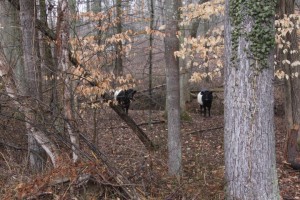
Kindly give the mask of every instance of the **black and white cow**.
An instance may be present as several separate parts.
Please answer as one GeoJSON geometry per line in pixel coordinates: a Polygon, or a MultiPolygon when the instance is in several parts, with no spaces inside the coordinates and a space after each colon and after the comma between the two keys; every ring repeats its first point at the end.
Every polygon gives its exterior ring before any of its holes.
{"type": "Polygon", "coordinates": [[[115,91],[114,96],[114,98],[118,103],[124,111],[127,115],[128,114],[129,106],[130,108],[130,103],[133,99],[134,95],[137,91],[136,91],[132,89],[127,89],[129,90],[119,90],[115,91]]]}
{"type": "Polygon", "coordinates": [[[212,103],[213,98],[212,91],[204,90],[202,91],[200,91],[197,96],[197,100],[200,105],[200,112],[201,114],[203,109],[204,111],[204,115],[206,118],[206,109],[207,107],[209,118],[210,116],[210,111],[212,103]]]}

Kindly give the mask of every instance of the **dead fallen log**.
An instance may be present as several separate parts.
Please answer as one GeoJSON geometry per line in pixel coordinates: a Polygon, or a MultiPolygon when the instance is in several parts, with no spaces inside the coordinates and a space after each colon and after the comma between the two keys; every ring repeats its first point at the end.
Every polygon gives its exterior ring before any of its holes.
{"type": "MultiPolygon", "coordinates": [[[[165,120],[162,120],[158,121],[151,121],[150,124],[152,125],[157,124],[161,124],[167,122],[165,120]]],[[[139,124],[138,125],[138,126],[149,125],[149,122],[144,122],[139,124]]]]}
{"type": "MultiPolygon", "coordinates": [[[[161,84],[163,85],[159,85],[151,88],[151,91],[158,89],[159,89],[166,86],[166,84],[161,84]]],[[[144,89],[146,90],[137,91],[140,93],[148,92],[150,89],[144,89]]]]}
{"type": "Polygon", "coordinates": [[[109,104],[109,105],[119,116],[134,132],[145,146],[148,149],[146,150],[152,151],[156,149],[154,144],[153,143],[148,137],[144,131],[136,124],[134,120],[123,111],[119,106],[115,105],[112,103],[109,104]]]}
{"type": "MultiPolygon", "coordinates": [[[[220,87],[221,88],[218,87],[216,88],[209,89],[210,91],[215,92],[224,92],[224,88],[220,87]]],[[[195,92],[196,94],[200,92],[200,90],[191,90],[190,93],[194,94],[195,92]]]]}
{"type": "Polygon", "coordinates": [[[190,96],[193,98],[197,98],[197,94],[199,93],[195,94],[194,94],[192,90],[190,93],[190,96]]]}
{"type": "MultiPolygon", "coordinates": [[[[161,124],[167,122],[163,120],[160,121],[151,121],[150,124],[152,125],[157,124],[161,124]]],[[[149,125],[149,122],[143,122],[139,124],[136,125],[138,126],[142,126],[149,125]]],[[[124,126],[120,126],[112,127],[113,128],[123,128],[121,129],[131,128],[125,125],[124,126]]]]}
{"type": "Polygon", "coordinates": [[[220,127],[216,127],[202,130],[198,130],[186,133],[189,134],[196,134],[208,131],[210,131],[219,129],[223,129],[225,127],[221,126],[220,127]]]}

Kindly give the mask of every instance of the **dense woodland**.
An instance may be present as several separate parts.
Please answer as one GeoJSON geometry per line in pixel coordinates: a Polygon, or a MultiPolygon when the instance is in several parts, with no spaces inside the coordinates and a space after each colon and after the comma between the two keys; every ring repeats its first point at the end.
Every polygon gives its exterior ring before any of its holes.
{"type": "Polygon", "coordinates": [[[300,199],[300,130],[299,29],[300,21],[299,12],[300,0],[248,0],[244,1],[226,0],[0,0],[0,199],[146,199],[176,199],[210,200],[215,199],[244,200],[300,199]],[[213,97],[211,116],[204,116],[197,101],[197,94],[203,90],[212,91],[213,97]],[[128,113],[124,112],[121,103],[113,97],[116,91],[129,89],[136,91],[130,105],[128,113]]]}

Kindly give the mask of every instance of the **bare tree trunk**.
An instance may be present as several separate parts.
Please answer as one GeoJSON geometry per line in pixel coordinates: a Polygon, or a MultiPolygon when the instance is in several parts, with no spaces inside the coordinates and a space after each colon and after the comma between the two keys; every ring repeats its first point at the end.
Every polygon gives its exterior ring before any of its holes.
{"type": "Polygon", "coordinates": [[[64,110],[64,116],[67,121],[66,125],[67,129],[72,145],[72,158],[75,163],[79,158],[78,154],[79,144],[79,134],[76,128],[75,120],[72,111],[72,106],[71,83],[71,79],[67,72],[68,72],[69,68],[69,53],[68,49],[69,33],[69,9],[67,0],[59,0],[58,5],[57,34],[56,52],[58,61],[58,67],[63,73],[64,86],[65,86],[63,94],[64,110]]]}
{"type": "Polygon", "coordinates": [[[300,159],[299,148],[300,136],[300,132],[299,125],[294,125],[296,126],[287,131],[287,135],[286,140],[287,138],[286,144],[284,149],[285,159],[286,159],[288,163],[290,163],[292,168],[298,170],[300,169],[300,159]]]}
{"type": "MultiPolygon", "coordinates": [[[[294,123],[293,115],[292,100],[292,95],[291,97],[292,92],[292,88],[291,79],[284,78],[284,87],[285,91],[284,95],[285,99],[284,104],[285,108],[285,112],[286,128],[288,130],[292,128],[294,123]]],[[[291,75],[291,71],[290,67],[288,63],[285,63],[283,66],[284,72],[289,75],[291,75]]],[[[283,54],[281,58],[284,58],[281,60],[288,59],[286,54],[283,54]]]]}
{"type": "MultiPolygon", "coordinates": [[[[154,33],[150,32],[149,39],[149,87],[148,85],[149,91],[149,98],[152,102],[152,77],[153,59],[153,41],[154,39],[153,34],[154,33]]],[[[154,0],[150,0],[150,30],[152,31],[154,28],[154,16],[155,18],[154,11],[154,0]]],[[[151,128],[152,114],[152,110],[150,105],[149,107],[149,128],[151,128]]]]}
{"type": "MultiPolygon", "coordinates": [[[[291,70],[289,76],[290,74],[291,88],[291,92],[292,108],[293,126],[296,125],[300,125],[300,78],[298,77],[293,77],[292,74],[299,73],[300,73],[300,69],[299,66],[294,66],[296,67],[291,66],[290,69],[291,70]]],[[[299,60],[299,49],[297,37],[297,27],[295,24],[294,29],[291,33],[287,33],[287,41],[290,41],[291,45],[290,50],[287,55],[288,55],[288,60],[292,63],[299,60]],[[294,51],[297,53],[289,53],[292,52],[294,51]]],[[[286,14],[294,14],[295,8],[294,10],[294,5],[295,1],[293,0],[286,0],[286,14]]]]}
{"type": "Polygon", "coordinates": [[[179,64],[178,59],[174,57],[174,52],[179,50],[179,42],[176,34],[178,30],[179,8],[179,0],[166,0],[165,3],[166,22],[165,41],[165,50],[166,72],[167,96],[168,127],[168,148],[169,160],[168,164],[169,168],[169,174],[174,175],[180,175],[181,171],[181,147],[180,124],[180,97],[179,74],[179,64]]]}
{"type": "MultiPolygon", "coordinates": [[[[55,64],[53,56],[51,51],[51,47],[47,40],[48,39],[45,35],[41,35],[41,46],[40,44],[42,51],[41,50],[43,59],[42,61],[42,65],[44,70],[45,75],[50,79],[51,88],[50,105],[50,110],[53,117],[57,117],[59,110],[58,112],[59,103],[57,91],[57,65],[55,64]]],[[[40,0],[40,18],[41,22],[48,26],[48,20],[46,8],[46,4],[45,0],[40,0]]],[[[56,121],[55,119],[52,121],[56,121]]]]}
{"type": "MultiPolygon", "coordinates": [[[[180,78],[180,110],[181,116],[187,116],[186,109],[186,102],[190,101],[189,83],[188,81],[190,77],[190,75],[188,72],[187,59],[189,59],[189,56],[186,56],[184,59],[180,58],[179,59],[180,78]]],[[[183,27],[180,27],[181,34],[179,37],[179,41],[181,44],[186,36],[186,29],[183,25],[183,27]]],[[[182,6],[182,2],[180,2],[180,7],[182,6]]],[[[179,14],[181,14],[180,11],[179,14]]]]}
{"type": "MultiPolygon", "coordinates": [[[[77,2],[76,0],[67,0],[68,2],[68,4],[70,16],[76,16],[77,10],[76,12],[77,2]]],[[[71,36],[71,37],[75,36],[76,32],[76,21],[75,17],[73,17],[67,20],[69,20],[69,33],[71,36]]]]}
{"type": "Polygon", "coordinates": [[[37,73],[36,71],[36,76],[38,87],[38,97],[39,101],[43,102],[43,79],[42,75],[41,58],[40,50],[39,37],[37,31],[36,31],[35,35],[35,39],[37,42],[35,44],[35,48],[37,52],[37,60],[36,64],[37,64],[36,69],[37,73]]]}
{"type": "MultiPolygon", "coordinates": [[[[297,72],[300,73],[299,66],[293,67],[290,64],[286,63],[282,66],[284,71],[290,78],[284,80],[285,84],[285,113],[287,124],[286,122],[288,131],[294,127],[294,125],[300,125],[300,81],[299,77],[292,77],[292,74],[297,72]]],[[[286,53],[284,53],[280,50],[277,51],[277,57],[279,60],[280,65],[283,60],[288,60],[292,63],[298,60],[299,56],[299,48],[297,42],[297,30],[295,25],[291,33],[288,32],[285,39],[286,41],[290,42],[290,48],[286,47],[289,51],[286,53]],[[298,53],[290,53],[293,51],[298,53]]],[[[294,9],[295,0],[279,0],[277,7],[277,12],[280,20],[285,15],[289,16],[290,14],[294,14],[295,8],[294,9]]]]}
{"type": "MultiPolygon", "coordinates": [[[[186,110],[186,102],[190,101],[189,85],[188,81],[190,77],[189,70],[186,68],[188,67],[187,65],[188,61],[186,60],[190,56],[186,56],[185,60],[183,60],[180,64],[180,68],[182,69],[180,72],[180,103],[181,113],[184,113],[186,110]]],[[[196,38],[197,36],[198,29],[200,26],[204,28],[201,29],[203,33],[206,33],[209,27],[209,25],[208,20],[206,20],[196,19],[196,20],[192,22],[192,24],[190,28],[190,36],[196,38]]],[[[199,5],[208,1],[209,0],[200,0],[198,3],[199,5]]],[[[193,60],[190,65],[191,66],[193,65],[193,60]]],[[[184,35],[183,33],[183,37],[185,37],[184,35]]],[[[208,70],[208,68],[205,69],[208,70]]],[[[185,27],[184,30],[185,32],[185,27]]],[[[189,68],[192,69],[191,67],[189,68]]]]}
{"type": "MultiPolygon", "coordinates": [[[[191,34],[190,32],[191,37],[192,37],[196,38],[197,36],[197,32],[201,22],[201,19],[198,19],[194,21],[193,22],[191,26],[191,34]]],[[[200,0],[198,3],[199,5],[203,3],[208,2],[208,0],[200,0]]],[[[204,21],[204,26],[206,26],[205,24],[207,23],[205,22],[204,21]]]]}
{"type": "MultiPolygon", "coordinates": [[[[31,112],[28,110],[27,106],[17,101],[18,97],[18,93],[15,82],[13,79],[13,75],[12,68],[9,64],[7,60],[1,46],[0,51],[0,72],[2,76],[3,80],[5,84],[5,89],[7,93],[12,99],[14,104],[24,112],[26,114],[31,112]]],[[[59,163],[59,155],[57,147],[54,145],[44,133],[38,130],[37,130],[32,126],[31,122],[27,122],[26,124],[27,130],[25,131],[32,133],[33,137],[44,150],[50,158],[54,167],[56,167],[59,163]]]]}
{"type": "MultiPolygon", "coordinates": [[[[118,41],[116,45],[116,57],[117,55],[115,62],[115,75],[118,76],[122,76],[123,74],[123,68],[122,51],[122,41],[118,41]]],[[[116,0],[117,12],[117,34],[121,34],[122,32],[122,0],[116,0]]]]}
{"type": "Polygon", "coordinates": [[[186,102],[190,101],[190,95],[189,91],[190,91],[189,87],[189,83],[188,81],[190,77],[190,73],[189,75],[187,68],[186,70],[186,60],[182,60],[181,65],[183,67],[179,67],[183,70],[180,70],[180,110],[181,114],[185,114],[186,112],[186,102]]]}
{"type": "MultiPolygon", "coordinates": [[[[275,151],[274,115],[273,110],[274,101],[272,80],[274,75],[273,64],[273,48],[274,44],[271,42],[268,51],[264,51],[262,60],[254,60],[252,55],[258,55],[251,46],[255,41],[259,48],[261,44],[265,44],[266,40],[252,32],[255,26],[262,26],[251,13],[245,2],[233,1],[226,0],[225,45],[225,56],[226,60],[225,77],[225,132],[224,137],[225,153],[226,195],[228,200],[244,199],[267,200],[280,199],[278,188],[275,151]],[[237,38],[238,31],[255,34],[255,38],[241,33],[237,38]]],[[[274,22],[272,13],[264,19],[269,23],[262,24],[272,30],[274,22]]],[[[273,30],[267,33],[270,41],[274,39],[273,30]]],[[[273,3],[264,1],[265,5],[275,9],[273,3]]]]}
{"type": "MultiPolygon", "coordinates": [[[[292,137],[299,132],[295,131],[295,127],[299,127],[300,123],[300,82],[299,77],[293,77],[291,74],[300,73],[299,65],[294,67],[287,63],[283,64],[282,63],[283,60],[289,60],[291,64],[298,60],[299,56],[299,49],[297,41],[297,29],[295,24],[293,31],[287,33],[285,40],[290,43],[290,47],[283,47],[289,50],[284,54],[281,49],[277,49],[277,57],[280,61],[278,63],[283,65],[282,68],[289,77],[284,79],[285,87],[285,109],[286,127],[287,131],[286,136],[286,145],[287,161],[291,164],[293,168],[298,169],[300,168],[300,161],[298,158],[300,157],[300,153],[297,146],[297,137],[292,137]]],[[[286,14],[288,16],[294,14],[295,8],[295,0],[279,0],[277,7],[277,11],[279,19],[283,18],[286,14]]],[[[296,20],[291,20],[294,22],[296,20]]]]}
{"type": "Polygon", "coordinates": [[[22,54],[22,49],[21,36],[22,38],[21,30],[18,28],[20,25],[19,11],[9,2],[5,0],[1,0],[0,3],[0,15],[8,17],[0,17],[0,23],[3,28],[0,31],[0,39],[3,50],[8,59],[9,65],[14,66],[14,75],[16,79],[16,85],[18,86],[24,82],[24,66],[22,54]]]}
{"type": "MultiPolygon", "coordinates": [[[[24,114],[26,122],[26,129],[25,131],[28,136],[29,157],[31,169],[39,171],[43,168],[44,159],[44,151],[49,156],[54,166],[58,165],[58,155],[56,146],[52,144],[47,135],[35,128],[36,118],[32,109],[30,111],[31,105],[36,105],[40,93],[38,92],[32,94],[28,92],[29,85],[30,83],[33,89],[35,87],[36,75],[34,67],[36,57],[35,57],[34,52],[35,48],[34,43],[35,36],[33,32],[34,26],[34,15],[33,8],[34,10],[34,5],[29,4],[29,6],[33,6],[28,10],[22,4],[22,11],[20,19],[22,19],[22,24],[23,38],[30,40],[31,41],[24,41],[22,46],[19,44],[21,33],[18,29],[11,32],[10,36],[3,40],[1,40],[0,49],[0,73],[4,82],[6,92],[11,98],[16,107],[20,109],[24,114]],[[23,61],[19,56],[23,48],[24,53],[26,70],[24,70],[23,61]],[[10,48],[4,47],[8,44],[15,49],[19,49],[16,51],[11,51],[10,48]],[[28,28],[31,31],[26,32],[28,28]],[[28,45],[32,47],[28,49],[28,45]],[[15,58],[13,59],[6,59],[8,58],[15,58]],[[23,98],[20,98],[21,94],[23,98]]],[[[15,19],[10,23],[0,23],[5,26],[5,34],[10,28],[19,27],[19,22],[13,13],[14,17],[9,19],[15,19]],[[11,23],[17,23],[13,25],[11,23]]],[[[6,1],[1,1],[0,10],[9,6],[6,1]]],[[[14,5],[14,8],[20,8],[18,6],[14,5]]],[[[8,9],[5,11],[12,10],[14,9],[8,9]]],[[[37,87],[34,91],[38,91],[37,87]]]]}
{"type": "Polygon", "coordinates": [[[23,110],[25,117],[26,122],[25,122],[28,133],[29,163],[33,170],[41,171],[43,168],[43,150],[36,140],[35,138],[38,131],[32,126],[36,121],[34,113],[32,109],[35,109],[30,105],[37,105],[39,98],[38,74],[37,65],[37,53],[35,47],[36,42],[35,21],[35,1],[29,0],[20,1],[20,18],[22,33],[23,50],[24,58],[24,64],[25,68],[24,73],[25,81],[24,85],[21,85],[21,90],[23,97],[27,100],[23,101],[28,105],[25,105],[23,110]],[[31,152],[34,152],[38,152],[39,156],[31,152]]]}
{"type": "Polygon", "coordinates": [[[160,24],[165,25],[165,20],[166,22],[165,17],[165,0],[157,0],[157,4],[160,12],[159,21],[160,24]]]}

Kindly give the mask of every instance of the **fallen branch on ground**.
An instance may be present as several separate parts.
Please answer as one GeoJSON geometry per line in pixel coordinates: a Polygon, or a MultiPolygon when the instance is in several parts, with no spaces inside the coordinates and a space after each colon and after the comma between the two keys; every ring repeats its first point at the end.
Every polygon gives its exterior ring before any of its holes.
{"type": "MultiPolygon", "coordinates": [[[[153,124],[159,124],[167,122],[165,120],[161,120],[159,121],[152,121],[150,122],[151,126],[153,124]]],[[[138,125],[138,126],[149,125],[149,122],[144,122],[139,124],[138,125]]]]}
{"type": "Polygon", "coordinates": [[[119,106],[115,105],[112,103],[109,104],[109,105],[119,116],[134,132],[138,137],[143,144],[144,144],[147,149],[147,150],[152,151],[156,149],[156,147],[153,143],[149,138],[145,132],[136,124],[134,120],[123,111],[119,106]]]}
{"type": "MultiPolygon", "coordinates": [[[[162,121],[152,121],[150,124],[152,125],[157,124],[161,124],[167,122],[164,120],[160,120],[162,121]]],[[[138,126],[142,126],[149,125],[149,123],[150,122],[143,122],[139,124],[136,125],[138,126]]],[[[121,128],[126,129],[124,128],[129,128],[131,127],[127,126],[123,125],[125,126],[116,126],[111,128],[121,128]]]]}
{"type": "Polygon", "coordinates": [[[224,128],[222,125],[221,127],[209,128],[210,129],[198,130],[190,132],[187,133],[189,134],[194,134],[201,133],[207,131],[215,130],[219,129],[223,129],[224,128]]]}

